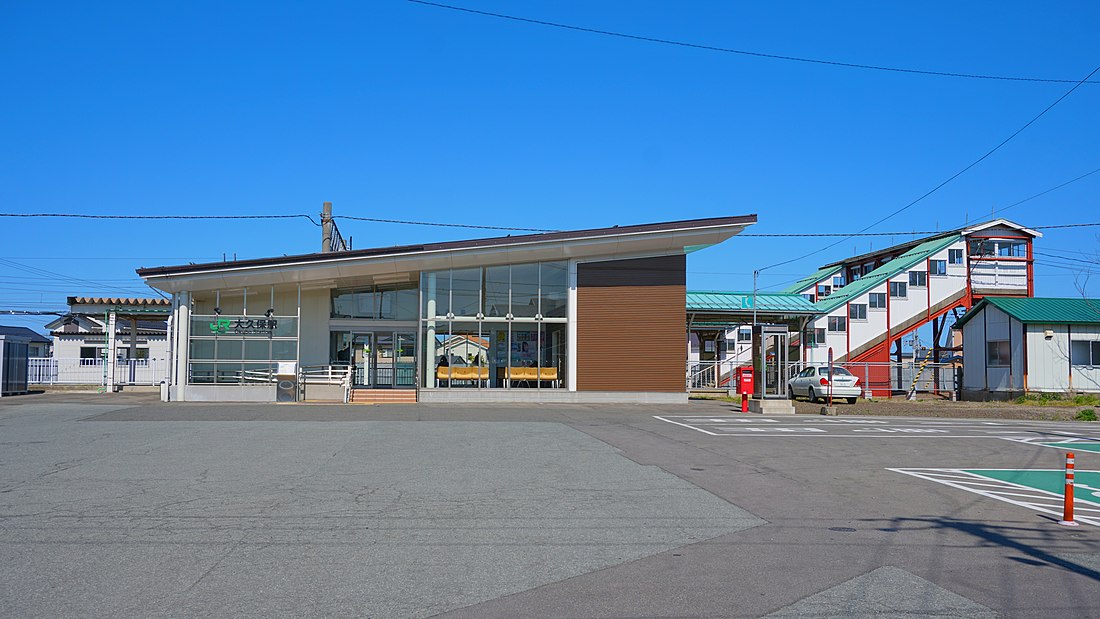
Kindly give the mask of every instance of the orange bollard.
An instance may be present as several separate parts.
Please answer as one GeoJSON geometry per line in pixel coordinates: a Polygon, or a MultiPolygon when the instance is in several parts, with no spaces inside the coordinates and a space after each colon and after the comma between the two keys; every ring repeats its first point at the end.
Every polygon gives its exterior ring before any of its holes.
{"type": "Polygon", "coordinates": [[[1074,520],[1073,510],[1074,494],[1074,455],[1071,451],[1066,454],[1063,518],[1058,524],[1066,526],[1079,526],[1074,520]]]}
{"type": "Polygon", "coordinates": [[[748,395],[745,393],[741,393],[741,413],[748,413],[748,395]]]}

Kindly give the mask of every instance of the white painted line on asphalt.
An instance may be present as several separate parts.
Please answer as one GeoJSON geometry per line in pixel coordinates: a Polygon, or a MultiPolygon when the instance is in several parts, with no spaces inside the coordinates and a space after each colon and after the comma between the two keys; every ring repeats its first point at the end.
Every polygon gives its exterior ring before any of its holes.
{"type": "Polygon", "coordinates": [[[709,435],[714,436],[718,436],[718,434],[705,430],[683,423],[664,418],[660,416],[654,416],[654,418],[670,423],[684,427],[709,435]]]}
{"type": "MultiPolygon", "coordinates": [[[[991,481],[991,478],[986,477],[959,469],[939,469],[935,468],[919,469],[887,468],[891,471],[938,483],[1030,509],[1062,517],[1062,495],[1010,482],[998,480],[1005,491],[998,492],[969,487],[975,483],[953,481],[960,474],[985,481],[991,481]],[[1009,498],[1010,495],[1029,497],[1030,501],[1009,498]],[[1008,490],[1025,491],[1023,495],[1008,490]],[[944,475],[940,473],[946,473],[951,475],[944,475]]],[[[1100,518],[1096,517],[1078,515],[1075,519],[1080,522],[1100,527],[1100,518]]],[[[1079,500],[1074,501],[1075,511],[1094,511],[1087,503],[1078,508],[1079,500]]],[[[1006,470],[1015,471],[1020,469],[983,469],[987,470],[1006,470]]],[[[1036,470],[1061,470],[1059,469],[1032,469],[1036,470]]]]}

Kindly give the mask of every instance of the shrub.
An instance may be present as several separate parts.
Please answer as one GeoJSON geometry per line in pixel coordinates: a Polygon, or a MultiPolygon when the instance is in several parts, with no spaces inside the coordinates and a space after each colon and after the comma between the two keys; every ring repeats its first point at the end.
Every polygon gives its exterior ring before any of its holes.
{"type": "Polygon", "coordinates": [[[1062,394],[1058,393],[1050,392],[1044,392],[1039,395],[1038,399],[1043,402],[1050,401],[1055,401],[1062,400],[1063,398],[1062,394]]]}
{"type": "Polygon", "coordinates": [[[1098,418],[1095,410],[1086,408],[1087,409],[1081,409],[1077,414],[1074,419],[1078,421],[1097,421],[1098,418]]]}
{"type": "Polygon", "coordinates": [[[1073,402],[1076,405],[1095,405],[1100,403],[1100,398],[1093,394],[1080,394],[1074,397],[1073,402]]]}

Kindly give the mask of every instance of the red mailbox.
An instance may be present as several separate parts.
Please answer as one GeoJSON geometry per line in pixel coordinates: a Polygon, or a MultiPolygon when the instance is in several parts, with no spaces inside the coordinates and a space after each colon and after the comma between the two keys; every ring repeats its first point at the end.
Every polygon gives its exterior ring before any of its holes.
{"type": "Polygon", "coordinates": [[[750,366],[742,366],[735,369],[735,375],[738,393],[743,394],[752,394],[754,390],[753,368],[750,366]]]}
{"type": "Polygon", "coordinates": [[[748,412],[748,401],[754,389],[753,368],[750,366],[743,366],[735,369],[735,378],[737,391],[741,394],[741,412],[748,412]]]}

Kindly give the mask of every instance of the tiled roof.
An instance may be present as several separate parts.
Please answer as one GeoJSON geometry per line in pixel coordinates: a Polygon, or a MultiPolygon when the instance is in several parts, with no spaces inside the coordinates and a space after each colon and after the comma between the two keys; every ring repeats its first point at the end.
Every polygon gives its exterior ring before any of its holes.
{"type": "Polygon", "coordinates": [[[1100,324],[1100,299],[1078,298],[1034,298],[986,297],[954,325],[959,327],[977,314],[980,309],[987,305],[993,305],[1018,320],[1025,323],[1060,324],[1100,324]]]}
{"type": "MultiPolygon", "coordinates": [[[[753,309],[753,292],[715,291],[687,291],[687,312],[716,312],[751,313],[753,309]]],[[[756,311],[769,313],[814,314],[818,312],[814,304],[799,294],[767,292],[756,292],[756,311]]]]}
{"type": "Polygon", "coordinates": [[[172,302],[168,299],[158,298],[126,298],[104,297],[68,297],[68,305],[81,304],[108,305],[135,305],[170,306],[172,302]]]}

